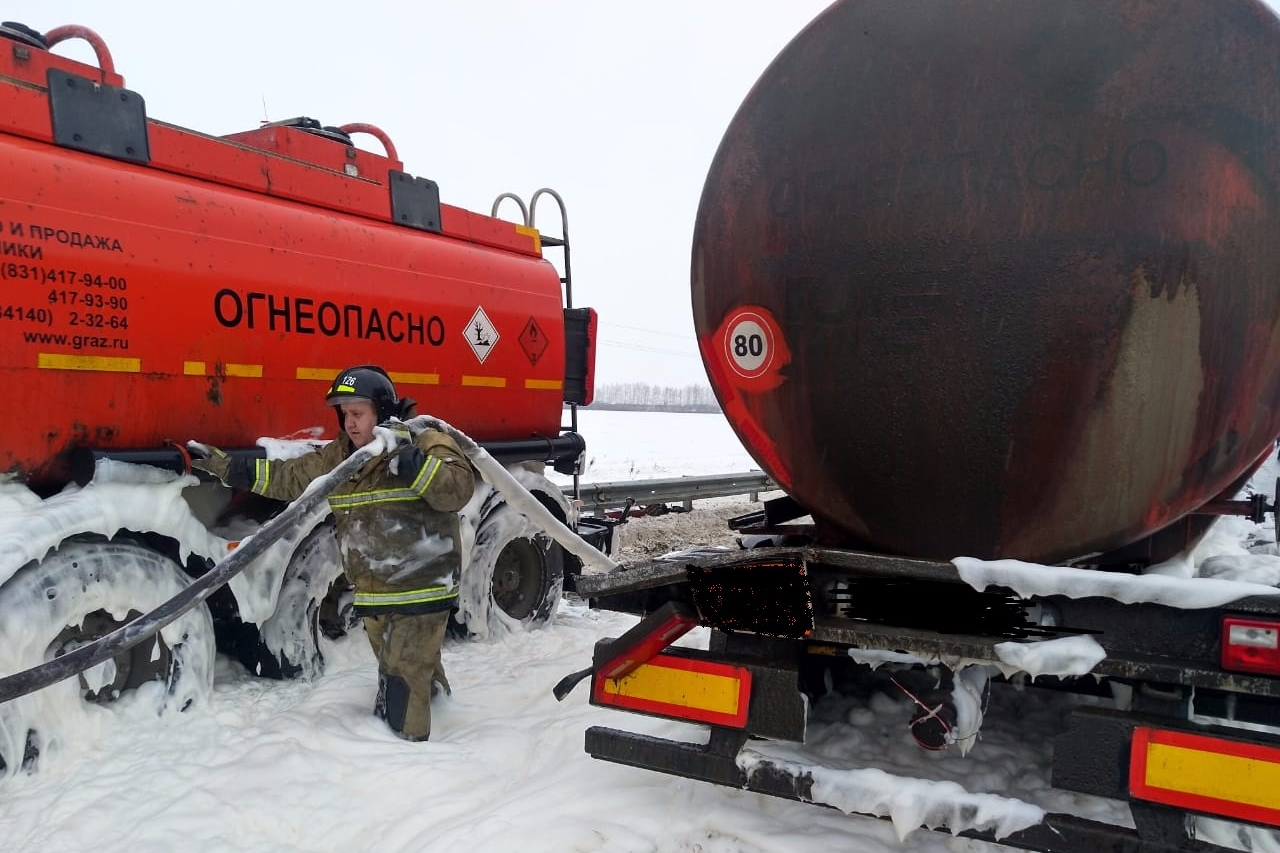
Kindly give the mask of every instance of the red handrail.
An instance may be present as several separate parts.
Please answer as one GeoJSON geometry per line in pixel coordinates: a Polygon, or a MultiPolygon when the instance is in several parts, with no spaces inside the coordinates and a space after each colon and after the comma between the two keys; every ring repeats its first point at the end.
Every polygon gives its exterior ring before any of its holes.
{"type": "Polygon", "coordinates": [[[386,156],[390,159],[400,161],[396,149],[385,131],[371,124],[357,122],[341,125],[339,129],[348,134],[362,132],[374,136],[383,144],[386,156]]]}
{"type": "Polygon", "coordinates": [[[104,39],[92,30],[85,26],[72,24],[60,26],[50,30],[44,36],[46,42],[50,48],[59,43],[74,38],[79,38],[88,42],[96,55],[99,67],[103,73],[104,78],[109,75],[116,75],[113,59],[104,39]]]}

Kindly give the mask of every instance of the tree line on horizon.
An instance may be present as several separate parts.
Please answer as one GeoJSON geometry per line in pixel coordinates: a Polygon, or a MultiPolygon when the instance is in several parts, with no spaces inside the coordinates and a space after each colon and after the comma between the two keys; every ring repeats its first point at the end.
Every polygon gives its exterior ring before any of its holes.
{"type": "Polygon", "coordinates": [[[722,410],[709,386],[693,384],[676,387],[655,385],[642,382],[629,382],[607,384],[596,387],[593,401],[588,408],[604,410],[695,412],[714,413],[722,410]]]}

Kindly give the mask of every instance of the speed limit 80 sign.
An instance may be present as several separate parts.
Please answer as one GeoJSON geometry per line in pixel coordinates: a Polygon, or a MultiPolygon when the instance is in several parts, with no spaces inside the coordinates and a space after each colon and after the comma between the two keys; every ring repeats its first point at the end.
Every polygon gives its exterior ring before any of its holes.
{"type": "Polygon", "coordinates": [[[776,384],[777,370],[789,361],[790,356],[777,323],[768,310],[755,306],[745,306],[730,312],[720,326],[718,332],[718,346],[730,377],[739,380],[739,384],[750,386],[755,384],[754,380],[763,381],[769,385],[776,384]]]}
{"type": "Polygon", "coordinates": [[[763,318],[754,312],[740,312],[729,327],[725,338],[726,356],[733,369],[742,376],[750,378],[758,376],[768,368],[774,351],[773,336],[763,318]]]}

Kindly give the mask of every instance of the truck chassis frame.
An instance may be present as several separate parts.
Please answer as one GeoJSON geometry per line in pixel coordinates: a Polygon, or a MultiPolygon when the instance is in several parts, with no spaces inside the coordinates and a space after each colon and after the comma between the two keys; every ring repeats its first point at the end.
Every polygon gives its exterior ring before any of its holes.
{"type": "MultiPolygon", "coordinates": [[[[1053,787],[1128,802],[1135,829],[1057,812],[1046,815],[1042,823],[997,839],[989,832],[966,830],[957,834],[1024,849],[1060,853],[1224,850],[1189,836],[1189,810],[1136,796],[1131,771],[1136,730],[1207,737],[1280,756],[1280,679],[1224,670],[1219,666],[1221,623],[1225,616],[1275,619],[1280,613],[1280,601],[1264,596],[1241,599],[1225,607],[1191,610],[1156,604],[1126,604],[1105,598],[1071,598],[1060,595],[1022,599],[1006,588],[975,590],[962,581],[955,565],[823,547],[761,549],[647,563],[610,574],[579,577],[576,591],[596,607],[647,615],[635,632],[679,608],[713,631],[708,650],[667,647],[662,656],[738,667],[750,673],[750,705],[741,726],[712,724],[706,743],[681,742],[599,726],[586,731],[586,751],[596,758],[804,802],[814,802],[812,774],[763,763],[749,773],[737,764],[738,753],[751,737],[804,741],[806,706],[801,689],[803,661],[813,654],[844,656],[849,649],[890,650],[926,660],[997,661],[994,645],[1011,640],[1086,633],[1098,640],[1107,654],[1089,676],[1154,690],[1134,690],[1134,702],[1124,710],[1079,705],[1054,743],[1053,787]],[[953,617],[949,625],[931,627],[945,600],[953,617]]],[[[593,703],[597,705],[604,669],[626,651],[608,639],[596,646],[593,703]]],[[[1241,817],[1205,811],[1209,815],[1238,821],[1241,817]]],[[[1058,685],[1071,690],[1073,679],[1058,685]]]]}

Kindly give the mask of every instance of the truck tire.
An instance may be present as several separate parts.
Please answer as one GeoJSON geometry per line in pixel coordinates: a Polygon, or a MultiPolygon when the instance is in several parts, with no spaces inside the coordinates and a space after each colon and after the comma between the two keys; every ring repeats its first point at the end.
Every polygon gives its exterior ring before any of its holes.
{"type": "MultiPolygon", "coordinates": [[[[40,561],[27,564],[0,588],[0,646],[6,675],[43,663],[114,630],[134,618],[157,607],[185,587],[190,580],[174,561],[131,541],[105,541],[95,537],[69,540],[40,561]]],[[[182,710],[207,696],[213,682],[214,636],[209,611],[202,603],[183,614],[153,637],[80,675],[0,705],[0,776],[35,769],[41,754],[58,748],[63,733],[79,728],[97,710],[90,706],[114,702],[127,692],[135,692],[139,701],[131,707],[152,714],[182,710]]]]}
{"type": "Polygon", "coordinates": [[[274,613],[259,625],[236,620],[222,626],[224,650],[238,659],[255,676],[277,679],[313,679],[323,673],[324,659],[319,643],[321,605],[342,573],[333,522],[326,520],[317,525],[296,547],[285,570],[274,613]]]}
{"type": "Polygon", "coordinates": [[[317,525],[295,549],[284,577],[276,609],[272,616],[261,625],[260,631],[265,647],[273,653],[282,671],[274,677],[311,679],[322,674],[324,666],[323,655],[319,645],[319,606],[342,571],[333,522],[329,520],[317,525]]]}
{"type": "MultiPolygon", "coordinates": [[[[550,621],[561,599],[566,555],[563,548],[538,529],[494,491],[483,505],[480,520],[462,572],[454,632],[477,637],[486,637],[540,627],[550,621]]],[[[559,489],[543,477],[534,477],[526,485],[539,502],[563,521],[567,517],[568,507],[559,489]]]]}

